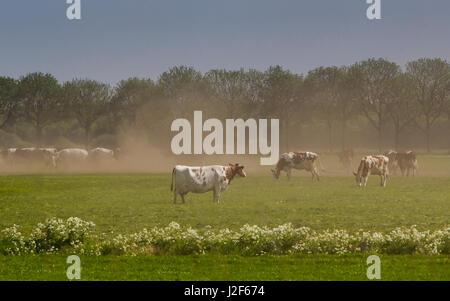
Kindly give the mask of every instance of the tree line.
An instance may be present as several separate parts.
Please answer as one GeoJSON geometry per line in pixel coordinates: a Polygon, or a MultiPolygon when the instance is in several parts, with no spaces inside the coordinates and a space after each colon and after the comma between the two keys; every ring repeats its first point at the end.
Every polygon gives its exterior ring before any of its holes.
{"type": "Polygon", "coordinates": [[[31,73],[18,78],[0,77],[0,143],[2,147],[15,147],[13,144],[54,145],[62,146],[102,144],[106,146],[116,146],[131,129],[145,134],[150,142],[156,145],[168,145],[171,137],[170,124],[176,118],[191,118],[193,110],[202,110],[204,114],[217,118],[278,118],[280,122],[280,149],[287,150],[296,147],[306,147],[315,141],[325,148],[332,150],[360,147],[372,142],[380,151],[388,147],[396,148],[421,145],[430,153],[434,137],[440,146],[450,147],[449,130],[450,120],[450,64],[441,58],[423,58],[409,62],[403,68],[394,62],[372,58],[346,66],[319,67],[304,74],[296,74],[279,66],[273,66],[264,71],[251,70],[212,70],[202,73],[188,66],[176,66],[161,74],[156,81],[146,78],[131,78],[121,81],[114,86],[90,79],[75,79],[60,84],[52,74],[31,73]]]}

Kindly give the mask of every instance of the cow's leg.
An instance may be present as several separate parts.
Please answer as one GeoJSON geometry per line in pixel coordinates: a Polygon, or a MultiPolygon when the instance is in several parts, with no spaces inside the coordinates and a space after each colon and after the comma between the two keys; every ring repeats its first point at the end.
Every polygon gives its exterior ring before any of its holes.
{"type": "Polygon", "coordinates": [[[285,172],[287,173],[287,178],[289,182],[291,178],[291,171],[293,170],[289,169],[285,172]]]}
{"type": "Polygon", "coordinates": [[[177,197],[178,193],[176,189],[174,191],[174,198],[173,203],[176,204],[177,197]]]}
{"type": "Polygon", "coordinates": [[[367,185],[368,180],[369,176],[370,175],[368,175],[364,177],[364,187],[368,186],[367,185]]]}
{"type": "Polygon", "coordinates": [[[182,202],[184,205],[185,201],[184,197],[186,193],[182,194],[180,194],[182,199],[182,202]]]}
{"type": "Polygon", "coordinates": [[[385,174],[384,177],[384,181],[383,186],[386,187],[387,180],[388,176],[388,174],[385,174]]]}
{"type": "Polygon", "coordinates": [[[217,203],[219,203],[220,191],[220,189],[216,188],[213,191],[213,201],[217,203]]]}
{"type": "Polygon", "coordinates": [[[320,178],[319,173],[316,167],[314,169],[314,173],[317,180],[318,181],[320,181],[320,178]]]}

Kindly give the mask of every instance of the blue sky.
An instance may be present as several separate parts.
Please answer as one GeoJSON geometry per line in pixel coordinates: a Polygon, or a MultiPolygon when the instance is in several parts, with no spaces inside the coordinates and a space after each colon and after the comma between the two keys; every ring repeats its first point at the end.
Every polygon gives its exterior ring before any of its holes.
{"type": "Polygon", "coordinates": [[[264,70],[271,65],[280,65],[297,73],[302,73],[319,66],[344,65],[372,57],[383,57],[403,65],[408,61],[423,57],[439,57],[450,60],[450,0],[382,0],[382,20],[368,21],[365,12],[368,6],[365,0],[228,0],[224,1],[208,0],[82,0],[82,21],[69,21],[66,17],[66,0],[1,0],[0,5],[0,75],[16,77],[36,71],[53,73],[61,82],[77,77],[95,79],[113,84],[131,76],[157,78],[159,74],[176,65],[192,66],[203,72],[216,68],[237,69],[242,67],[264,70]]]}

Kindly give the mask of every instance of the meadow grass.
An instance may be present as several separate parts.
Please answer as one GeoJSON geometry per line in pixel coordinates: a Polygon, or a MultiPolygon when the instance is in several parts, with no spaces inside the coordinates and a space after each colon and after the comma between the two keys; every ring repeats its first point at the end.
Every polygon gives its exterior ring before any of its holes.
{"type": "Polygon", "coordinates": [[[345,176],[324,176],[320,182],[312,182],[309,176],[295,176],[289,183],[284,177],[277,181],[270,176],[249,174],[246,179],[235,179],[228,190],[222,193],[219,204],[212,202],[212,193],[187,195],[185,204],[173,204],[170,189],[170,174],[77,174],[73,175],[24,175],[0,176],[0,229],[18,224],[25,233],[37,224],[50,217],[65,218],[75,216],[96,223],[96,231],[102,232],[129,233],[138,231],[145,227],[164,226],[173,221],[199,229],[208,225],[215,229],[228,228],[237,229],[246,224],[274,226],[290,222],[295,226],[307,226],[315,230],[333,229],[390,231],[396,227],[416,225],[421,230],[443,228],[449,224],[450,200],[450,176],[432,177],[419,176],[414,178],[392,177],[385,188],[379,186],[379,178],[372,175],[366,188],[357,188],[353,178],[345,176]]]}
{"type": "MultiPolygon", "coordinates": [[[[134,280],[157,281],[202,281],[206,280],[227,281],[303,281],[356,280],[361,281],[368,280],[366,273],[368,266],[366,262],[367,254],[337,256],[333,255],[296,255],[245,257],[233,255],[221,256],[217,255],[165,256],[139,256],[135,257],[125,256],[81,256],[81,280],[123,280],[130,281],[134,280]]],[[[389,281],[394,280],[450,280],[450,261],[448,256],[398,255],[380,255],[381,269],[381,280],[389,281]]],[[[20,280],[25,281],[31,280],[62,281],[67,280],[66,271],[69,266],[66,262],[66,256],[58,255],[29,255],[27,256],[0,256],[0,281],[20,280]]]]}

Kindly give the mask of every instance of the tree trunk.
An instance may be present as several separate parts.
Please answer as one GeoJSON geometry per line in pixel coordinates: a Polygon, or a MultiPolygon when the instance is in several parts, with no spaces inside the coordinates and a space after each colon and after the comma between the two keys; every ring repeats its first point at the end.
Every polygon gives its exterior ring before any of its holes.
{"type": "Polygon", "coordinates": [[[332,131],[333,127],[330,121],[328,124],[328,137],[329,151],[331,152],[333,151],[332,136],[332,131]]]}
{"type": "Polygon", "coordinates": [[[40,125],[36,125],[36,143],[37,147],[41,147],[42,139],[42,127],[40,125]]]}
{"type": "Polygon", "coordinates": [[[346,118],[344,117],[342,121],[342,125],[341,123],[342,129],[342,141],[341,139],[342,146],[342,150],[345,150],[346,148],[346,118]]]}
{"type": "Polygon", "coordinates": [[[395,149],[396,151],[399,147],[399,130],[396,126],[395,128],[395,139],[394,143],[395,149]]]}
{"type": "Polygon", "coordinates": [[[85,144],[84,142],[86,150],[90,149],[89,148],[90,136],[90,127],[85,127],[85,144]]]}
{"type": "Polygon", "coordinates": [[[429,116],[426,116],[425,132],[426,138],[426,147],[428,155],[430,152],[431,154],[431,124],[429,116]]]}

